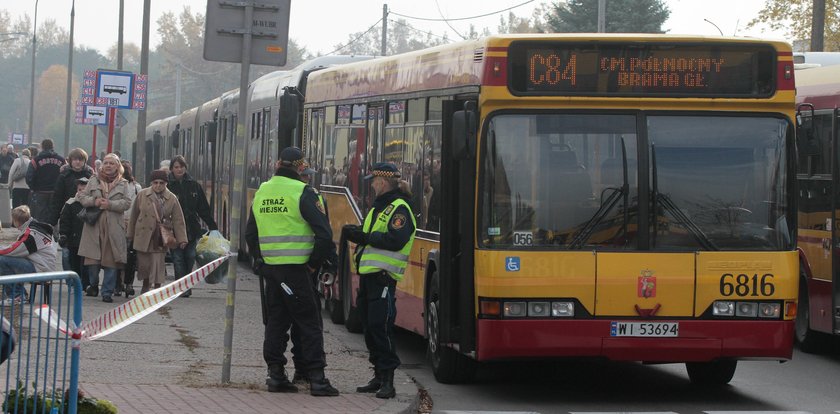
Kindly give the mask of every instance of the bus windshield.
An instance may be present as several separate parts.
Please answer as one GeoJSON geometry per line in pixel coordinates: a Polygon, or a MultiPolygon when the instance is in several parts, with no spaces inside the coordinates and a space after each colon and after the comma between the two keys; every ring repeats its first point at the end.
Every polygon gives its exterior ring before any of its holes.
{"type": "Polygon", "coordinates": [[[598,248],[614,250],[774,250],[791,248],[791,234],[787,219],[786,146],[789,125],[785,120],[769,117],[743,117],[622,114],[501,114],[491,118],[484,141],[479,237],[482,247],[502,249],[567,249],[598,248]],[[640,201],[649,206],[648,236],[644,246],[638,245],[640,201]],[[642,124],[646,129],[648,147],[643,166],[639,161],[639,131],[642,124]],[[647,182],[650,193],[640,198],[639,182],[647,182]]]}

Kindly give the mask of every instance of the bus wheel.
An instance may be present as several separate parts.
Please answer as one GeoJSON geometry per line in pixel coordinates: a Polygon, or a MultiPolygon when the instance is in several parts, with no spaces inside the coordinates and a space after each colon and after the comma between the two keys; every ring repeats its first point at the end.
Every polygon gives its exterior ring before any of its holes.
{"type": "Polygon", "coordinates": [[[803,269],[800,269],[800,280],[797,313],[795,320],[795,337],[802,351],[808,353],[814,353],[822,351],[825,345],[826,339],[820,332],[815,331],[810,328],[810,319],[809,296],[807,281],[807,277],[803,269]]]}
{"type": "Polygon", "coordinates": [[[436,270],[432,276],[429,298],[426,304],[425,317],[427,344],[427,354],[430,358],[434,375],[437,381],[447,384],[466,382],[472,379],[475,371],[476,362],[448,347],[442,346],[440,342],[440,328],[439,305],[440,307],[438,274],[436,270]]]}
{"type": "Polygon", "coordinates": [[[709,362],[687,362],[686,366],[689,378],[694,385],[711,386],[725,385],[729,383],[733,377],[737,366],[737,360],[717,360],[709,362]]]}
{"type": "Polygon", "coordinates": [[[350,333],[361,333],[363,329],[361,318],[358,309],[354,305],[354,293],[352,287],[352,277],[348,271],[343,274],[340,281],[341,285],[341,300],[343,311],[345,327],[350,333]]]}

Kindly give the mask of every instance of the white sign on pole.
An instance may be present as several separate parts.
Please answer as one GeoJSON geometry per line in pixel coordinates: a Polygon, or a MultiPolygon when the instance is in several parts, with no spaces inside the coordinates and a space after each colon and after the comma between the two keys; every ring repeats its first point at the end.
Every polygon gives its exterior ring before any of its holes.
{"type": "Polygon", "coordinates": [[[86,106],[85,111],[84,118],[91,120],[90,124],[91,123],[99,125],[107,124],[107,108],[103,106],[86,106]]]}
{"type": "Polygon", "coordinates": [[[97,72],[97,97],[108,99],[103,103],[107,106],[130,110],[134,91],[133,86],[133,73],[129,72],[107,71],[101,70],[97,72]]]}

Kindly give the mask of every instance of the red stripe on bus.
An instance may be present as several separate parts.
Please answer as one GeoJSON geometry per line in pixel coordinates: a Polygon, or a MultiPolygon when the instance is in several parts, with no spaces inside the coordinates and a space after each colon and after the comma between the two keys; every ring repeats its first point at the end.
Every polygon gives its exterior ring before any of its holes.
{"type": "Polygon", "coordinates": [[[485,50],[487,50],[487,52],[505,52],[509,49],[506,47],[489,47],[485,50]]]}

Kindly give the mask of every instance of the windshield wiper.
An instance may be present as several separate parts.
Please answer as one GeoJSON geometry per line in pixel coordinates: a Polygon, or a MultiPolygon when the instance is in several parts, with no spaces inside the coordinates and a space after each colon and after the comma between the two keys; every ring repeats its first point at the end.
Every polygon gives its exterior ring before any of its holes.
{"type": "MultiPolygon", "coordinates": [[[[671,200],[669,196],[658,192],[658,178],[656,158],[655,144],[651,144],[652,184],[652,192],[656,203],[660,205],[674,217],[680,225],[690,232],[699,245],[707,250],[720,250],[697,225],[671,200]]],[[[658,221],[658,215],[654,207],[653,216],[653,229],[652,246],[655,247],[658,221]]]]}
{"type": "Polygon", "coordinates": [[[610,188],[605,190],[611,190],[610,195],[604,200],[602,191],[602,201],[598,209],[595,213],[584,225],[571,241],[568,248],[573,249],[581,248],[585,242],[589,240],[597,225],[602,222],[607,215],[617,203],[619,199],[623,200],[624,210],[622,228],[622,233],[626,238],[627,230],[627,225],[629,220],[628,201],[629,188],[628,179],[628,171],[626,150],[624,138],[622,136],[621,140],[623,175],[623,185],[619,188],[610,188]]]}

